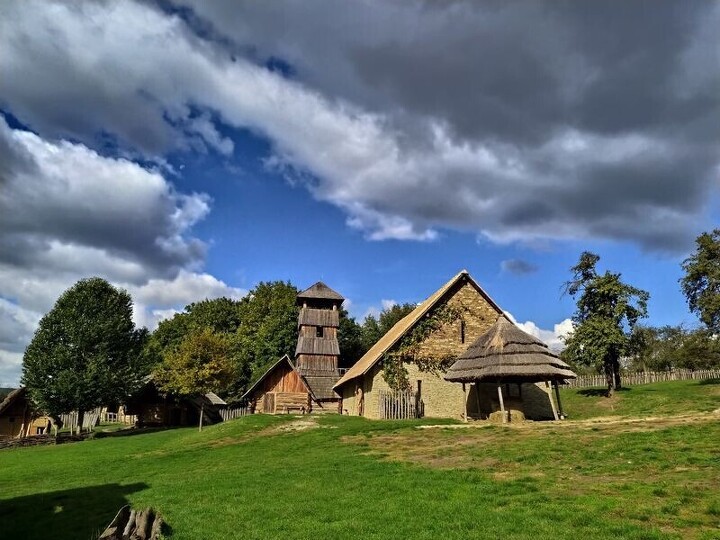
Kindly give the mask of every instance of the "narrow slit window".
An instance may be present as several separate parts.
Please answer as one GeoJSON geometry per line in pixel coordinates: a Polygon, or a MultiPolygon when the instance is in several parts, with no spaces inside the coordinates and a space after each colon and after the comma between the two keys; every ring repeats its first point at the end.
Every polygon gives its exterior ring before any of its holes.
{"type": "Polygon", "coordinates": [[[465,343],[465,337],[466,339],[465,332],[465,322],[466,321],[462,320],[460,322],[460,339],[461,343],[465,343]]]}
{"type": "Polygon", "coordinates": [[[321,326],[316,326],[316,337],[321,338],[322,338],[324,334],[323,331],[323,327],[321,326]]]}

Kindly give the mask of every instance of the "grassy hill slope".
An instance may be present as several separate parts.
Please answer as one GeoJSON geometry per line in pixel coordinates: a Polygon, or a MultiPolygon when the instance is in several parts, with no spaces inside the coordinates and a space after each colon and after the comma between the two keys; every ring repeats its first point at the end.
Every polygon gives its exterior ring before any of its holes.
{"type": "MultiPolygon", "coordinates": [[[[572,422],[502,426],[416,429],[430,421],[374,422],[349,417],[254,416],[211,427],[200,433],[191,428],[124,437],[112,437],[53,447],[40,447],[0,452],[0,538],[90,539],[126,503],[157,508],[172,527],[172,539],[293,538],[333,539],[344,538],[557,538],[717,538],[720,534],[720,423],[717,416],[704,411],[720,408],[720,385],[693,382],[650,385],[625,392],[615,405],[617,415],[636,410],[653,395],[687,396],[680,412],[696,411],[691,416],[650,421],[619,421],[615,423],[572,422]]],[[[607,412],[601,398],[563,391],[570,415],[578,402],[589,417],[594,406],[604,416],[607,412]]]]}

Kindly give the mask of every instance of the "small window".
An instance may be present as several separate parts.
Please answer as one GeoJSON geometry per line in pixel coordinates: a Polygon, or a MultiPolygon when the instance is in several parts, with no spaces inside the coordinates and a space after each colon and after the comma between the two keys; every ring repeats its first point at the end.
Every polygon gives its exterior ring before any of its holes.
{"type": "Polygon", "coordinates": [[[321,338],[323,337],[323,327],[321,326],[317,326],[316,329],[316,337],[321,338]]]}
{"type": "Polygon", "coordinates": [[[466,321],[462,320],[460,322],[460,339],[461,343],[465,343],[465,337],[466,339],[465,332],[465,322],[466,321]]]}

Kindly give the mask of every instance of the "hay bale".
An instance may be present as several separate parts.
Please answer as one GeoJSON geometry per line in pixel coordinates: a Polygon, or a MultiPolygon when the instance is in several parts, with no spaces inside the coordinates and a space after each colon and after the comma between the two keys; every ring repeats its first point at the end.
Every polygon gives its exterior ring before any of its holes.
{"type": "MultiPolygon", "coordinates": [[[[505,414],[509,413],[511,423],[516,422],[525,422],[526,418],[524,412],[521,410],[512,408],[506,410],[505,414]]],[[[503,411],[495,411],[489,415],[489,421],[495,423],[503,423],[503,411]]]]}

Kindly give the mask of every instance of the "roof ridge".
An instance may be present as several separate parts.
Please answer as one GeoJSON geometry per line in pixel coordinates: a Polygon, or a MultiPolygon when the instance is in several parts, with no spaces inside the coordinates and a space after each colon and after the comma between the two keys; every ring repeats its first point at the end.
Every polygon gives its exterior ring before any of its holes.
{"type": "Polygon", "coordinates": [[[336,388],[357,377],[365,374],[377,363],[384,353],[397,343],[422,317],[434,307],[461,278],[466,277],[469,282],[488,303],[497,311],[498,315],[503,315],[503,311],[471,276],[467,270],[463,269],[454,276],[428,297],[416,306],[414,310],[400,320],[365,353],[345,374],[333,388],[336,388]]]}

